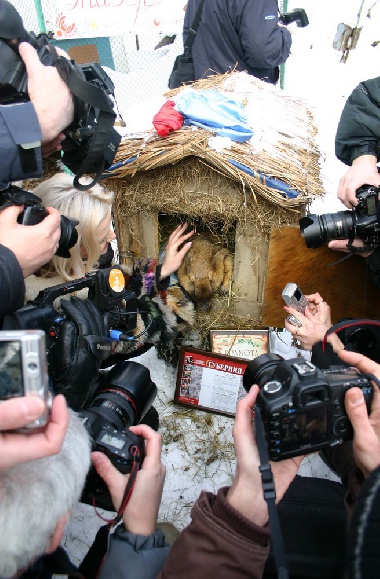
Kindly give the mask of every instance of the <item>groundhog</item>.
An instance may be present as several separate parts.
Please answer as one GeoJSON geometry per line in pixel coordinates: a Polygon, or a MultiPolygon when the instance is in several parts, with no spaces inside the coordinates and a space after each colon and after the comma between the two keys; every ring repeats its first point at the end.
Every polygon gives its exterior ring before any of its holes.
{"type": "Polygon", "coordinates": [[[200,304],[203,305],[209,302],[214,293],[218,290],[222,293],[228,293],[233,273],[233,256],[229,250],[216,244],[201,236],[196,235],[192,240],[192,246],[185,256],[177,274],[180,285],[200,304]]]}

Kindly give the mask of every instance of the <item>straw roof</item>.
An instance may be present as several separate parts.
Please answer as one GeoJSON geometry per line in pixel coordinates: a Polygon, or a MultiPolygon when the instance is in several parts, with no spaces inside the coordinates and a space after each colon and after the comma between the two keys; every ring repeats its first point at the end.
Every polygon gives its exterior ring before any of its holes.
{"type": "Polygon", "coordinates": [[[170,178],[172,171],[178,175],[177,165],[188,158],[189,162],[186,166],[187,177],[197,177],[199,170],[207,173],[207,168],[215,172],[234,188],[240,191],[239,205],[247,201],[243,195],[249,194],[255,204],[265,201],[279,209],[298,211],[313,198],[324,194],[320,177],[320,153],[315,139],[316,131],[312,113],[301,99],[287,95],[282,91],[245,73],[232,72],[224,75],[216,75],[165,94],[168,99],[175,99],[182,91],[216,89],[241,102],[245,108],[248,120],[254,131],[254,138],[242,144],[232,140],[230,149],[216,150],[210,146],[211,131],[192,126],[183,127],[164,138],[159,137],[154,129],[135,136],[122,138],[107,184],[117,190],[132,211],[152,210],[151,202],[160,211],[165,211],[165,206],[176,204],[183,184],[178,177],[160,185],[160,180],[156,176],[170,178]],[[295,198],[289,198],[276,189],[268,187],[265,176],[279,180],[298,192],[295,198]],[[136,188],[143,187],[150,181],[155,182],[157,187],[152,199],[137,194],[136,188]],[[122,179],[124,183],[115,184],[117,179],[122,179]],[[191,164],[193,172],[189,168],[191,164]]]}

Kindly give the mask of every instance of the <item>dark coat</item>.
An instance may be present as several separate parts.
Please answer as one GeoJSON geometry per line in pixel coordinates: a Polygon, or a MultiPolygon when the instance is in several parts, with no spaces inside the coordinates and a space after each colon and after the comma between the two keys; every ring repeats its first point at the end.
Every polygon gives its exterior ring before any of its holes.
{"type": "MultiPolygon", "coordinates": [[[[195,38],[192,51],[196,79],[212,74],[228,72],[236,67],[237,71],[245,71],[254,76],[273,83],[278,79],[278,66],[286,61],[290,53],[291,41],[291,35],[286,27],[278,25],[279,18],[277,2],[273,0],[207,0],[203,7],[202,16],[195,38]]],[[[184,23],[183,38],[185,43],[189,28],[193,23],[200,0],[188,0],[184,23]]]]}
{"type": "Polygon", "coordinates": [[[357,157],[370,154],[376,156],[379,161],[380,153],[379,149],[380,139],[380,76],[360,83],[354,90],[348,98],[342,112],[335,139],[335,153],[338,159],[344,163],[350,166],[357,157]]]}

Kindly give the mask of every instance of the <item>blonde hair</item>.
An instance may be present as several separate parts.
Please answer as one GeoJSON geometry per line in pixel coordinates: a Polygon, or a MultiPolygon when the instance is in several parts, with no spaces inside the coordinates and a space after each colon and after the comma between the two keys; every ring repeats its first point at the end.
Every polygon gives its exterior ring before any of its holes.
{"type": "MultiPolygon", "coordinates": [[[[113,192],[105,189],[98,184],[85,191],[80,191],[73,186],[73,177],[65,173],[59,173],[39,184],[33,192],[40,197],[44,206],[55,208],[64,216],[76,219],[80,222],[76,227],[78,234],[78,242],[70,251],[71,257],[67,259],[55,256],[51,260],[42,270],[42,276],[51,277],[58,275],[69,281],[82,277],[86,273],[93,270],[96,266],[100,256],[99,243],[95,235],[96,229],[109,213],[111,208],[114,196],[113,192]],[[87,258],[83,259],[81,252],[82,245],[86,248],[87,258]]],[[[91,179],[83,178],[82,183],[89,183],[91,179]]]]}

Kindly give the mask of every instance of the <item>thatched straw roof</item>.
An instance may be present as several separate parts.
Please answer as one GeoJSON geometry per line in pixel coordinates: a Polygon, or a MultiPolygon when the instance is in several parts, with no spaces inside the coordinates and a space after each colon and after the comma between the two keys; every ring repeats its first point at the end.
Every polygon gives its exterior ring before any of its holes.
{"type": "MultiPolygon", "coordinates": [[[[313,197],[322,195],[323,191],[320,176],[320,152],[315,140],[316,130],[311,112],[300,98],[287,95],[277,88],[244,73],[231,72],[225,75],[218,75],[193,83],[190,90],[216,89],[241,102],[245,108],[248,120],[254,131],[254,138],[244,143],[232,142],[231,149],[218,151],[209,146],[209,139],[214,135],[210,131],[192,126],[185,127],[164,138],[159,137],[153,129],[137,136],[123,138],[110,173],[111,180],[105,182],[121,194],[125,191],[130,211],[134,209],[130,191],[125,190],[132,186],[135,193],[136,182],[142,180],[142,185],[151,179],[159,185],[156,177],[158,168],[169,176],[172,169],[185,158],[197,158],[198,167],[209,168],[225,178],[233,185],[250,196],[257,203],[264,201],[278,208],[298,210],[310,201],[313,197]],[[282,181],[299,194],[294,198],[288,198],[277,190],[267,186],[265,176],[282,181]],[[129,184],[115,183],[116,179],[126,179],[129,184]]],[[[173,179],[169,187],[164,185],[155,190],[155,205],[160,202],[172,204],[171,195],[176,202],[179,191],[173,191],[173,179]]],[[[173,98],[190,88],[185,87],[166,93],[166,98],[173,98]]],[[[145,195],[139,196],[136,202],[138,211],[144,211],[145,195]]]]}

